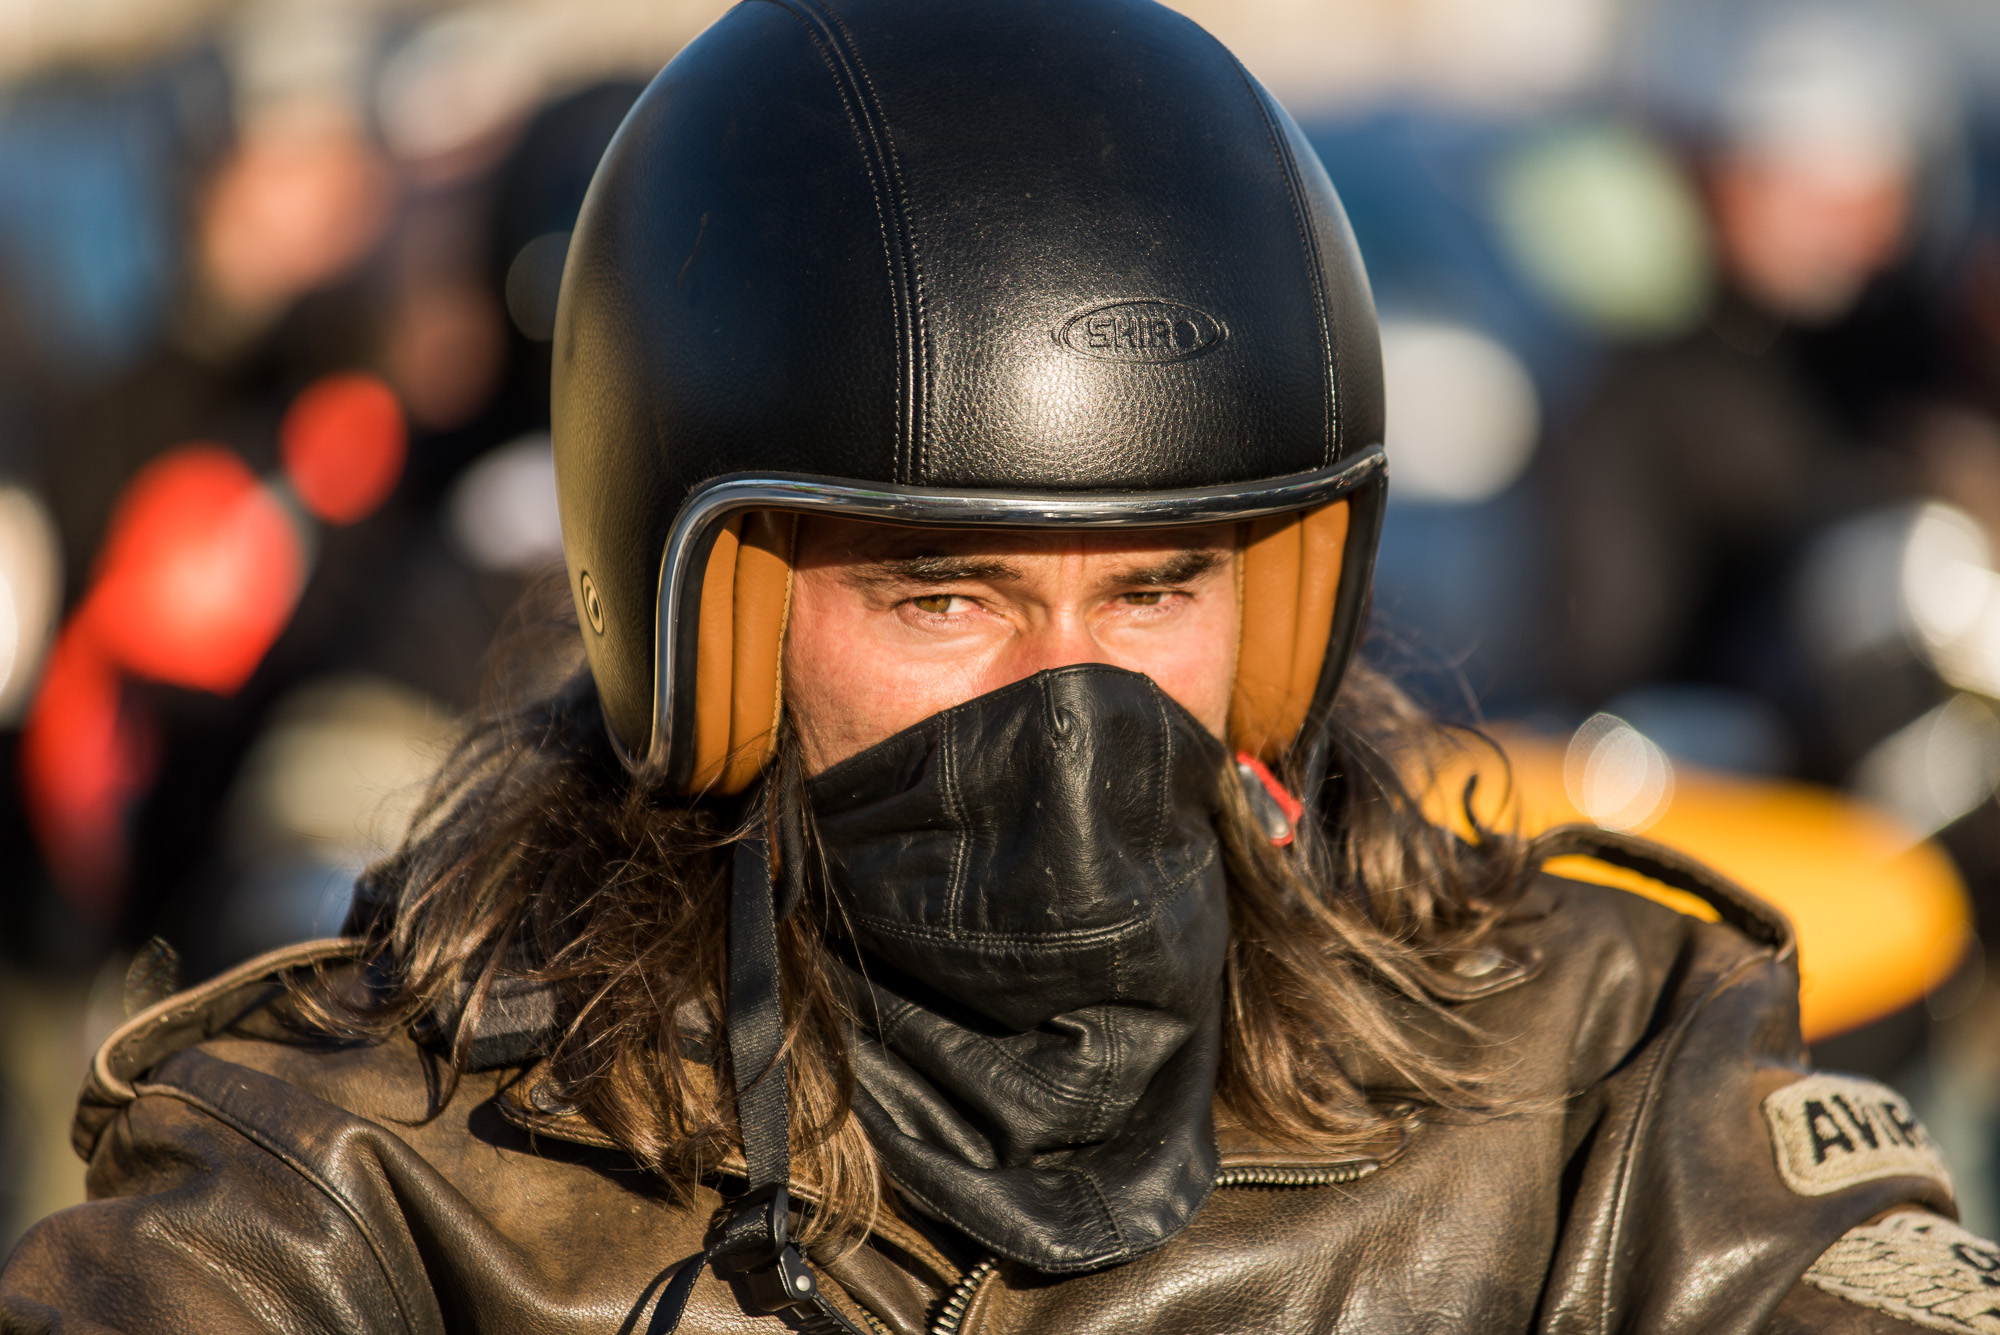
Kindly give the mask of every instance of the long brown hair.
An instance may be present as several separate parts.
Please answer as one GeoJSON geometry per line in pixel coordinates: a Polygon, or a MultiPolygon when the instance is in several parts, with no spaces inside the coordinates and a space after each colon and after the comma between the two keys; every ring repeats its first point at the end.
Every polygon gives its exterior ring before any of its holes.
{"type": "MultiPolygon", "coordinates": [[[[399,852],[365,877],[353,921],[375,963],[376,988],[346,1005],[346,1022],[377,1033],[438,1013],[461,1016],[434,1109],[449,1101],[479,1017],[502,983],[540,982],[554,989],[561,1030],[547,1061],[568,1103],[681,1192],[718,1164],[736,1136],[720,1019],[723,1012],[728,845],[763,812],[756,801],[686,800],[648,787],[623,771],[604,732],[565,591],[552,583],[527,614],[492,688],[444,763],[399,852]]],[[[1290,849],[1272,848],[1232,771],[1223,778],[1220,826],[1231,879],[1231,941],[1225,983],[1225,1041],[1217,1095],[1229,1115],[1285,1145],[1307,1151],[1348,1149],[1382,1130],[1379,1072],[1404,1093],[1455,1106],[1477,1103],[1475,1083],[1407,1017],[1412,1006],[1431,1008],[1421,978],[1440,955],[1470,947],[1494,921],[1524,876],[1520,842],[1488,831],[1465,843],[1427,820],[1411,787],[1452,739],[1382,676],[1356,663],[1323,730],[1329,760],[1317,792],[1325,822],[1307,822],[1290,849]]],[[[864,1234],[884,1194],[877,1160],[851,1109],[850,1015],[831,982],[826,932],[839,910],[815,884],[779,930],[793,1116],[793,1165],[818,1201],[807,1235],[850,1241],[864,1234]]],[[[1284,776],[1298,792],[1314,777],[1292,771],[1284,776]]]]}

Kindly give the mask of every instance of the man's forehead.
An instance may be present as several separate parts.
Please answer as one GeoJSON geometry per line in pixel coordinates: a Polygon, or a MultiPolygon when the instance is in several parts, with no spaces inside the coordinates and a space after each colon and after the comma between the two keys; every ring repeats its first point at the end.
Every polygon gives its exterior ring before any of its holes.
{"type": "Polygon", "coordinates": [[[801,516],[798,554],[804,560],[898,561],[927,556],[1000,556],[1041,554],[1078,548],[1105,553],[1157,553],[1234,548],[1236,527],[1230,524],[1133,530],[1097,530],[1078,528],[991,529],[906,526],[818,516],[801,516]]]}

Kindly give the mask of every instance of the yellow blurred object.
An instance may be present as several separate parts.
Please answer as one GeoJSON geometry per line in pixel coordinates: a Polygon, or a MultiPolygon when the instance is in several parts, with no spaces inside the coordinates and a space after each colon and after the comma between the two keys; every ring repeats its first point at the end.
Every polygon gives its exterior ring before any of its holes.
{"type": "MultiPolygon", "coordinates": [[[[1954,867],[1936,844],[1914,837],[1886,814],[1827,789],[1793,782],[1741,778],[1676,765],[1668,797],[1644,829],[1644,836],[1696,857],[1784,910],[1796,926],[1800,948],[1802,1025],[1809,1041],[1824,1038],[1878,1019],[1923,998],[1953,973],[1973,940],[1969,900],[1954,867]]],[[[1495,732],[1511,764],[1512,788],[1498,758],[1482,747],[1440,767],[1427,802],[1432,818],[1466,834],[1462,797],[1469,779],[1479,777],[1473,807],[1482,825],[1529,835],[1558,824],[1590,820],[1572,799],[1564,741],[1521,733],[1495,732]]],[[[1549,863],[1551,873],[1623,888],[1712,921],[1715,912],[1691,896],[1659,886],[1645,878],[1580,857],[1549,863]]]]}

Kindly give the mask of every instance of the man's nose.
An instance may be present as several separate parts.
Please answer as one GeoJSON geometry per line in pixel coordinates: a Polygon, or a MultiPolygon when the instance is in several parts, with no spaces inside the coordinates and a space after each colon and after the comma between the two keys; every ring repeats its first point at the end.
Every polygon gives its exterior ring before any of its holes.
{"type": "Polygon", "coordinates": [[[1084,663],[1106,663],[1111,661],[1081,612],[1070,609],[1060,609],[1031,623],[1021,631],[1008,662],[1009,682],[1026,678],[1039,672],[1084,663]]]}

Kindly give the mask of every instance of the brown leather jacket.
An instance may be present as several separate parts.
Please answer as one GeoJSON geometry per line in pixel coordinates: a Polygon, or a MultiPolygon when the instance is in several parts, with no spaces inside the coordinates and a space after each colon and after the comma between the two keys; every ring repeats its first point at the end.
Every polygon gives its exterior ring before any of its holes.
{"type": "MultiPolygon", "coordinates": [[[[2000,1258],[1931,1214],[1899,1215],[1931,1253],[1849,1230],[1900,1210],[1951,1211],[1948,1183],[1904,1104],[1882,1087],[1808,1073],[1799,1034],[1789,931],[1775,916],[1736,927],[1700,921],[1623,892],[1543,876],[1496,939],[1497,953],[1473,958],[1446,985],[1510,1108],[1498,1115],[1415,1115],[1371,1153],[1321,1160],[1276,1151],[1225,1125],[1222,1182],[1193,1224],[1160,1249],[1116,1269],[1057,1280],[986,1261],[965,1270],[894,1216],[847,1256],[814,1256],[824,1287],[853,1320],[900,1335],[1090,1332],[1596,1332],[1913,1331],[1890,1312],[1919,1312],[1935,1330],[2000,1330],[1978,1287],[2000,1258]],[[1924,1256],[1945,1256],[1946,1279],[1906,1282],[1924,1256]]],[[[665,1279],[703,1246],[722,1201],[706,1184],[681,1208],[589,1123],[545,1109],[534,1069],[470,1075],[444,1115],[426,1122],[425,1060],[410,1038],[347,1048],[288,1039],[276,974],[348,949],[327,942],[269,956],[135,1016],[99,1052],[74,1127],[93,1199],[34,1228],[0,1275],[0,1331],[646,1332],[665,1279]]],[[[712,1274],[698,1281],[682,1329],[690,1334],[779,1329],[712,1274]]]]}

